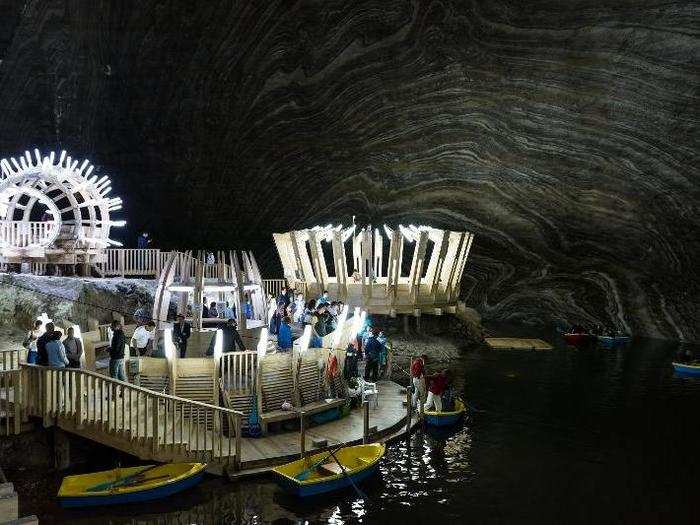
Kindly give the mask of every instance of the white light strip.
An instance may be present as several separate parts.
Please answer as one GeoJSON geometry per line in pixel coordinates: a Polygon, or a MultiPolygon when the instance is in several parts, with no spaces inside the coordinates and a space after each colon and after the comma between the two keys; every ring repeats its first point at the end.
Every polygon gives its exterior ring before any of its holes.
{"type": "Polygon", "coordinates": [[[260,334],[260,338],[257,347],[257,356],[259,360],[265,357],[267,351],[267,347],[268,341],[269,336],[267,327],[263,327],[260,334]]]}
{"type": "Polygon", "coordinates": [[[310,342],[312,328],[311,325],[306,325],[302,336],[300,339],[300,355],[302,355],[308,350],[310,342]]]}
{"type": "Polygon", "coordinates": [[[176,354],[175,348],[172,337],[172,328],[167,327],[163,331],[163,336],[164,352],[166,360],[171,361],[176,354]]]}
{"type": "Polygon", "coordinates": [[[349,342],[351,342],[356,336],[357,332],[359,328],[360,318],[360,307],[355,307],[353,317],[353,321],[351,331],[350,329],[349,342]]]}
{"type": "Polygon", "coordinates": [[[344,305],[344,306],[338,319],[333,339],[332,348],[340,348],[343,329],[347,319],[349,311],[349,305],[344,305]]]}
{"type": "Polygon", "coordinates": [[[221,329],[217,329],[215,334],[214,357],[217,361],[220,359],[223,353],[223,333],[221,329]]]}

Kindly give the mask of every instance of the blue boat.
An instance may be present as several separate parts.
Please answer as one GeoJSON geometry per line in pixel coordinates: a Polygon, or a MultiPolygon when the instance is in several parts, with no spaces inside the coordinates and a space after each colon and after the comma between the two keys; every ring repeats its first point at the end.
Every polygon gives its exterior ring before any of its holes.
{"type": "Polygon", "coordinates": [[[378,465],[385,452],[385,444],[372,444],[343,447],[334,453],[338,461],[328,452],[323,452],[276,467],[272,471],[276,482],[287,492],[298,497],[310,497],[344,489],[360,482],[375,474],[378,469],[378,465]]]}
{"type": "Polygon", "coordinates": [[[466,411],[465,403],[460,399],[456,397],[455,402],[455,409],[447,412],[427,411],[424,412],[424,419],[426,425],[438,427],[445,427],[455,425],[463,416],[466,411]]]}
{"type": "Polygon", "coordinates": [[[597,336],[597,341],[599,345],[604,348],[615,348],[626,345],[630,342],[631,338],[628,336],[597,336]]]}
{"type": "Polygon", "coordinates": [[[685,375],[700,376],[700,364],[686,364],[675,362],[672,363],[675,372],[677,373],[685,375]]]}
{"type": "Polygon", "coordinates": [[[149,465],[137,467],[121,468],[105,471],[65,477],[59,490],[58,497],[61,506],[68,508],[108,505],[140,502],[163,498],[195,486],[202,480],[206,466],[204,463],[173,463],[160,465],[149,465]]]}

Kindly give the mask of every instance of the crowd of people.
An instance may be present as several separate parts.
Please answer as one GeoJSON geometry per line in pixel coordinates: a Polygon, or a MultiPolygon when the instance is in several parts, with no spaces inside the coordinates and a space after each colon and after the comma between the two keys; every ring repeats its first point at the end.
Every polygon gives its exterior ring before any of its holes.
{"type": "Polygon", "coordinates": [[[83,354],[82,342],[75,335],[73,326],[66,329],[65,337],[61,330],[56,328],[53,322],[48,322],[44,325],[42,320],[36,320],[31,330],[29,330],[23,342],[23,346],[28,349],[27,363],[60,368],[80,368],[83,354]]]}

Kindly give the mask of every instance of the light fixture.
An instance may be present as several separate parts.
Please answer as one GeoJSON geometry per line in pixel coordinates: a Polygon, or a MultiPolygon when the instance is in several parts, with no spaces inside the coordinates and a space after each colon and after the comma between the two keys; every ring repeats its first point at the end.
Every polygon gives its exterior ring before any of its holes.
{"type": "Polygon", "coordinates": [[[171,361],[174,357],[176,353],[172,337],[172,328],[166,327],[163,331],[163,338],[164,354],[167,361],[171,361]]]}
{"type": "Polygon", "coordinates": [[[215,360],[219,360],[223,353],[223,332],[221,329],[217,329],[215,335],[214,356],[215,360]]]}
{"type": "Polygon", "coordinates": [[[344,305],[340,315],[338,319],[333,339],[332,348],[338,348],[340,347],[343,329],[349,312],[349,305],[344,305]]]}
{"type": "Polygon", "coordinates": [[[360,319],[360,307],[355,307],[353,315],[353,322],[349,337],[349,342],[352,342],[358,332],[360,325],[361,320],[360,319]]]}
{"type": "Polygon", "coordinates": [[[300,355],[302,355],[308,350],[310,342],[311,337],[312,325],[306,325],[302,336],[300,339],[300,355]]]}
{"type": "Polygon", "coordinates": [[[260,337],[257,347],[257,354],[258,362],[265,357],[267,350],[267,345],[269,336],[267,327],[263,327],[261,330],[260,337]]]}

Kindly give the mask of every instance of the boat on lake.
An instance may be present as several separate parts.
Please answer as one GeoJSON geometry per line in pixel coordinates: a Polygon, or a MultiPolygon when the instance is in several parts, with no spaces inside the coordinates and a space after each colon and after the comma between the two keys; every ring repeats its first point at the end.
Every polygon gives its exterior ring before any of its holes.
{"type": "Polygon", "coordinates": [[[120,468],[104,471],[65,477],[58,492],[59,503],[64,507],[82,507],[140,502],[166,497],[192,487],[201,481],[206,467],[205,463],[173,463],[160,465],[150,465],[126,468],[120,468]]]}
{"type": "Polygon", "coordinates": [[[429,426],[442,427],[446,427],[454,425],[462,418],[466,411],[465,403],[461,399],[456,398],[454,403],[455,405],[454,410],[437,412],[438,411],[425,411],[424,414],[425,424],[429,426]]]}
{"type": "Polygon", "coordinates": [[[631,340],[631,336],[620,335],[615,336],[597,336],[597,341],[600,347],[611,349],[619,347],[628,344],[631,340]]]}
{"type": "Polygon", "coordinates": [[[374,443],[370,444],[344,447],[334,452],[335,457],[328,451],[321,452],[271,469],[275,480],[285,491],[299,497],[309,497],[344,489],[360,482],[376,473],[379,462],[385,453],[385,444],[374,443]]]}
{"type": "Polygon", "coordinates": [[[692,364],[686,364],[677,362],[673,362],[672,364],[675,372],[680,374],[687,375],[700,376],[700,363],[696,362],[692,364]]]}
{"type": "Polygon", "coordinates": [[[592,334],[586,333],[572,332],[568,332],[563,334],[564,339],[567,344],[578,348],[586,346],[591,344],[596,341],[596,336],[592,334]]]}

